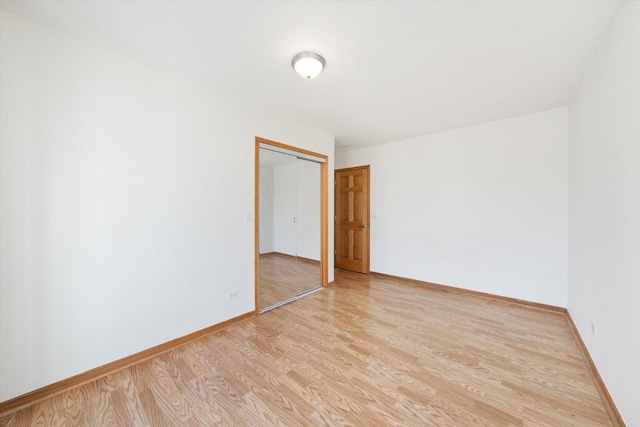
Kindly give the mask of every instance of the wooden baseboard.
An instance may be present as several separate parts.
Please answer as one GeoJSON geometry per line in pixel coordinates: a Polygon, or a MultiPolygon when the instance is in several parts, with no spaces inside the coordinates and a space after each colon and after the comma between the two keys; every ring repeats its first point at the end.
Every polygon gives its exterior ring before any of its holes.
{"type": "Polygon", "coordinates": [[[176,348],[187,343],[224,328],[255,316],[255,312],[252,311],[181,337],[98,367],[66,379],[54,383],[16,397],[0,403],[0,417],[1,417],[69,390],[96,380],[176,348]]]}
{"type": "Polygon", "coordinates": [[[428,282],[396,276],[375,272],[371,272],[372,275],[380,276],[413,283],[418,284],[429,289],[448,292],[452,292],[456,293],[476,296],[503,302],[534,308],[561,313],[565,313],[567,312],[566,308],[557,306],[540,303],[524,300],[503,296],[466,289],[428,282]]]}
{"type": "Polygon", "coordinates": [[[594,383],[614,427],[623,427],[626,425],[611,396],[608,391],[604,382],[598,371],[582,338],[570,314],[567,309],[566,316],[567,322],[572,332],[592,377],[594,383]]]}

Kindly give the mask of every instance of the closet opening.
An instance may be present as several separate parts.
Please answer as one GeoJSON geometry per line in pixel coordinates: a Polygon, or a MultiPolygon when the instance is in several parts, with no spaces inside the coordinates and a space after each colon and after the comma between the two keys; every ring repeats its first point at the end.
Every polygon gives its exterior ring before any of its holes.
{"type": "Polygon", "coordinates": [[[256,313],[262,313],[322,289],[327,284],[327,156],[277,142],[256,138],[255,249],[255,272],[256,313]]]}

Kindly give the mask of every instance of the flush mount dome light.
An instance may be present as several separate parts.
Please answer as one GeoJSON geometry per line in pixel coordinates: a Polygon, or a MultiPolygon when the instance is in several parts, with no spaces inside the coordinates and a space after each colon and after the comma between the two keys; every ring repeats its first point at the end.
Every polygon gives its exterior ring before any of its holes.
{"type": "Polygon", "coordinates": [[[294,56],[292,60],[292,65],[297,74],[306,79],[313,79],[319,75],[325,65],[325,60],[320,55],[310,52],[303,52],[294,56]]]}

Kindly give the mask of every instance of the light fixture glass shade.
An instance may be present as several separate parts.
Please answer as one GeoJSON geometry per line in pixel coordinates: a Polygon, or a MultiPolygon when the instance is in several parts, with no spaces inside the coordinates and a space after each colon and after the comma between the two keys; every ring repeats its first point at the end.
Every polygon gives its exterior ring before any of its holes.
{"type": "Polygon", "coordinates": [[[292,65],[295,71],[303,78],[308,79],[312,79],[318,76],[323,69],[325,63],[324,58],[317,54],[309,52],[303,52],[296,55],[292,60],[292,65]]]}

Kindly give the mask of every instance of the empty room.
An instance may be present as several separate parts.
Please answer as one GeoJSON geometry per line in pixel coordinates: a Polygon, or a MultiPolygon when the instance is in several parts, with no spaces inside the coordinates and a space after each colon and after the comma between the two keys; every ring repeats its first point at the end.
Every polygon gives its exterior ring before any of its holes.
{"type": "Polygon", "coordinates": [[[402,1],[0,0],[0,425],[201,426],[640,426],[640,0],[402,1]]]}

